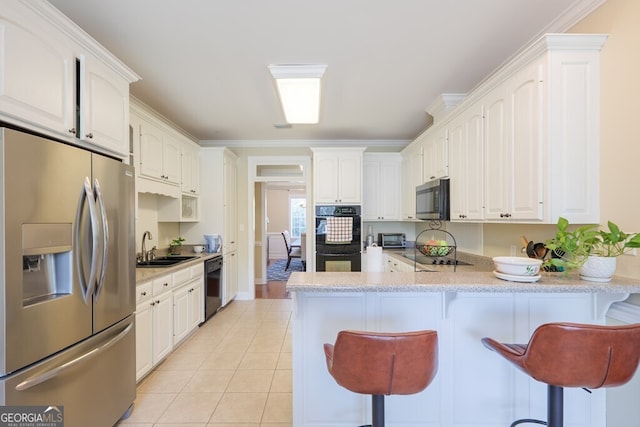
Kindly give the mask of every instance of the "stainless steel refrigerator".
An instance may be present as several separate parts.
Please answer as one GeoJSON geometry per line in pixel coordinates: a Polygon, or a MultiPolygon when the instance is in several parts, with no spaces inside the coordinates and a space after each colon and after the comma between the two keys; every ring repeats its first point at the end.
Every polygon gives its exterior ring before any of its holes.
{"type": "Polygon", "coordinates": [[[117,160],[72,146],[8,128],[0,128],[1,214],[0,240],[3,254],[0,258],[0,405],[31,405],[64,406],[64,426],[113,426],[132,405],[135,398],[135,329],[133,312],[135,308],[134,174],[132,168],[117,160]]]}

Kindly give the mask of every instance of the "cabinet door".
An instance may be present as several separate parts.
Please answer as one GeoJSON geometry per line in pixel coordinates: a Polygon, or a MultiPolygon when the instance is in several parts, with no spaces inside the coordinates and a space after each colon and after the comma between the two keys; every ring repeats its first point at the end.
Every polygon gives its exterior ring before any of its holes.
{"type": "Polygon", "coordinates": [[[467,159],[466,166],[466,220],[484,220],[484,205],[485,201],[484,196],[484,168],[485,164],[484,147],[484,123],[483,104],[472,107],[465,120],[465,150],[467,159]]]}
{"type": "Polygon", "coordinates": [[[158,296],[154,295],[153,302],[153,355],[154,365],[170,353],[173,348],[173,297],[172,292],[166,292],[158,296]]]}
{"type": "Polygon", "coordinates": [[[165,134],[163,140],[163,146],[162,150],[163,158],[163,172],[166,180],[171,183],[180,184],[182,176],[181,175],[181,146],[179,141],[170,135],[165,134]]]}
{"type": "Polygon", "coordinates": [[[362,216],[363,220],[375,220],[380,219],[381,213],[381,207],[382,203],[380,199],[381,191],[380,160],[375,159],[371,160],[365,158],[363,165],[363,193],[362,216]]]}
{"type": "MultiPolygon", "coordinates": [[[[0,100],[0,114],[42,126],[67,135],[75,135],[74,122],[74,86],[75,61],[73,53],[69,48],[46,32],[47,24],[39,21],[29,21],[30,27],[23,26],[16,20],[0,17],[0,100]]],[[[5,4],[2,8],[9,8],[11,5],[5,4]]],[[[8,14],[8,9],[3,12],[8,14]]]]}
{"type": "Polygon", "coordinates": [[[509,204],[507,198],[509,193],[511,174],[511,147],[507,138],[507,99],[505,86],[501,86],[489,94],[485,99],[485,199],[485,211],[487,219],[505,219],[504,215],[509,212],[509,204]]]}
{"type": "Polygon", "coordinates": [[[190,323],[189,316],[189,306],[190,308],[189,297],[190,293],[189,291],[190,287],[188,283],[187,285],[181,287],[173,292],[173,344],[175,345],[178,343],[188,335],[190,323]]]}
{"type": "Polygon", "coordinates": [[[80,138],[92,144],[105,148],[121,155],[126,158],[129,151],[129,83],[96,60],[82,55],[80,59],[80,138]]]}
{"type": "Polygon", "coordinates": [[[424,143],[424,153],[423,157],[424,165],[424,182],[448,176],[449,175],[448,166],[448,128],[431,130],[424,143]]]}
{"type": "Polygon", "coordinates": [[[223,216],[225,233],[223,237],[223,253],[228,252],[235,251],[237,247],[237,167],[236,160],[225,155],[224,162],[224,186],[223,193],[224,203],[223,216]]]}
{"type": "Polygon", "coordinates": [[[316,202],[321,203],[337,203],[339,199],[338,189],[339,183],[339,161],[337,155],[334,154],[314,152],[314,186],[315,190],[314,195],[316,202]]]}
{"type": "Polygon", "coordinates": [[[199,167],[199,157],[198,150],[185,145],[182,146],[182,161],[181,172],[182,176],[181,189],[184,194],[197,195],[199,191],[200,172],[199,167]]]}
{"type": "Polygon", "coordinates": [[[148,372],[150,371],[153,365],[153,312],[150,300],[137,305],[135,314],[136,334],[136,380],[138,380],[148,372]]]}
{"type": "Polygon", "coordinates": [[[338,203],[361,203],[362,163],[362,155],[360,152],[357,153],[340,154],[339,161],[338,203]]]}
{"type": "MultiPolygon", "coordinates": [[[[467,167],[468,157],[466,152],[465,135],[465,128],[464,117],[458,117],[449,125],[449,137],[450,159],[449,169],[450,175],[450,213],[452,222],[453,221],[466,219],[467,209],[467,167]]],[[[482,162],[482,159],[477,160],[482,162]]]]}
{"type": "Polygon", "coordinates": [[[225,255],[224,254],[223,276],[223,283],[224,283],[222,299],[222,306],[225,306],[234,299],[237,294],[238,288],[238,262],[236,252],[233,252],[225,255]]]}
{"type": "Polygon", "coordinates": [[[140,125],[140,150],[139,167],[141,175],[162,180],[164,176],[163,169],[163,131],[158,127],[143,120],[140,125]]]}
{"type": "Polygon", "coordinates": [[[380,192],[380,204],[379,213],[381,218],[385,220],[399,220],[401,217],[401,173],[400,169],[401,163],[401,158],[393,158],[395,159],[383,160],[380,163],[380,180],[381,184],[379,188],[380,192]]]}
{"type": "Polygon", "coordinates": [[[511,205],[509,211],[512,219],[521,220],[543,220],[543,196],[542,192],[543,184],[541,125],[540,113],[543,93],[541,89],[542,84],[537,61],[524,69],[513,77],[509,86],[510,113],[510,132],[512,140],[512,153],[510,165],[511,185],[509,197],[511,205]]]}
{"type": "Polygon", "coordinates": [[[190,319],[189,331],[194,330],[204,319],[204,289],[203,278],[202,276],[191,283],[189,291],[189,302],[190,306],[189,311],[190,319]]]}

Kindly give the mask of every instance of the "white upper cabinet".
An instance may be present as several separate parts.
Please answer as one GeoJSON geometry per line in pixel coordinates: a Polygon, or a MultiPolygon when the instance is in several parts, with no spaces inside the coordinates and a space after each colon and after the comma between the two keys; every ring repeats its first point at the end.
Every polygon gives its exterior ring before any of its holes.
{"type": "Polygon", "coordinates": [[[0,119],[10,123],[61,139],[76,145],[90,145],[108,153],[126,159],[129,152],[129,84],[140,78],[47,2],[13,1],[4,3],[0,15],[0,99],[0,119]]]}
{"type": "Polygon", "coordinates": [[[40,18],[35,16],[28,20],[20,22],[16,17],[6,17],[10,10],[2,10],[0,18],[0,68],[0,110],[4,116],[31,124],[40,125],[56,132],[75,135],[74,114],[74,86],[75,62],[73,49],[57,37],[53,28],[40,18]]]}
{"type": "Polygon", "coordinates": [[[373,153],[371,154],[364,154],[363,167],[363,193],[362,212],[363,220],[401,220],[401,164],[402,160],[400,154],[396,153],[373,153]]]}
{"type": "Polygon", "coordinates": [[[424,141],[423,154],[424,167],[423,165],[424,182],[426,182],[449,176],[449,170],[448,165],[449,161],[448,156],[448,130],[445,126],[427,130],[427,137],[424,141]]]}
{"type": "Polygon", "coordinates": [[[111,71],[97,60],[83,55],[80,59],[80,101],[79,134],[80,139],[103,147],[117,153],[127,153],[129,149],[129,83],[111,71]]]}
{"type": "Polygon", "coordinates": [[[402,160],[402,178],[401,182],[402,204],[402,220],[416,220],[416,187],[424,183],[423,178],[423,171],[422,146],[418,143],[412,143],[401,152],[402,160]]]}
{"type": "Polygon", "coordinates": [[[482,161],[484,157],[484,120],[482,104],[470,108],[451,121],[449,125],[449,167],[451,206],[451,221],[471,221],[475,222],[484,218],[484,179],[483,175],[484,165],[482,161]]]}
{"type": "MultiPolygon", "coordinates": [[[[521,52],[467,96],[434,130],[427,130],[424,167],[436,170],[425,157],[437,158],[428,153],[429,145],[438,140],[447,140],[450,151],[449,175],[451,179],[452,221],[480,221],[534,223],[556,223],[560,215],[573,223],[598,223],[599,216],[599,52],[607,36],[578,34],[548,34],[521,52]]],[[[425,170],[425,181],[440,174],[425,170]]]]}
{"type": "Polygon", "coordinates": [[[140,156],[139,163],[141,176],[158,180],[171,184],[179,185],[181,178],[181,149],[180,142],[165,130],[155,124],[143,120],[140,127],[140,156]]]}
{"type": "Polygon", "coordinates": [[[195,195],[200,194],[200,167],[199,148],[192,145],[186,142],[182,143],[182,165],[181,169],[182,177],[181,189],[184,194],[195,195]]]}
{"type": "Polygon", "coordinates": [[[313,154],[314,199],[316,204],[360,204],[362,200],[362,164],[363,148],[346,148],[338,149],[312,148],[313,154]]]}

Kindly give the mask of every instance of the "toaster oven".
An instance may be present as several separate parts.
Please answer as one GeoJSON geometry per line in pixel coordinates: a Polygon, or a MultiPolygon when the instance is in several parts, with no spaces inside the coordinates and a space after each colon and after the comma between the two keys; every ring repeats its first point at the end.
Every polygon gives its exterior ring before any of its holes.
{"type": "Polygon", "coordinates": [[[406,248],[406,237],[405,233],[378,233],[378,245],[384,248],[406,248]]]}

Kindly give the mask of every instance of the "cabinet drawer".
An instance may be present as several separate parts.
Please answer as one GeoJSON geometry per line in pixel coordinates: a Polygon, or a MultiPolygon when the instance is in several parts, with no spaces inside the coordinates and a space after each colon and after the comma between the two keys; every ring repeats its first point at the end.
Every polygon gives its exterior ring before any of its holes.
{"type": "Polygon", "coordinates": [[[190,274],[190,268],[184,268],[184,269],[174,272],[172,276],[173,276],[173,285],[175,286],[179,286],[185,283],[191,278],[190,274]]]}
{"type": "Polygon", "coordinates": [[[202,263],[198,263],[200,264],[191,267],[190,270],[190,277],[193,279],[204,275],[204,264],[202,263]]]}
{"type": "Polygon", "coordinates": [[[152,282],[147,282],[136,286],[136,304],[143,302],[151,298],[152,294],[152,282]]]}
{"type": "Polygon", "coordinates": [[[153,295],[156,296],[161,294],[166,291],[171,290],[173,283],[171,274],[166,275],[153,280],[153,295]]]}

